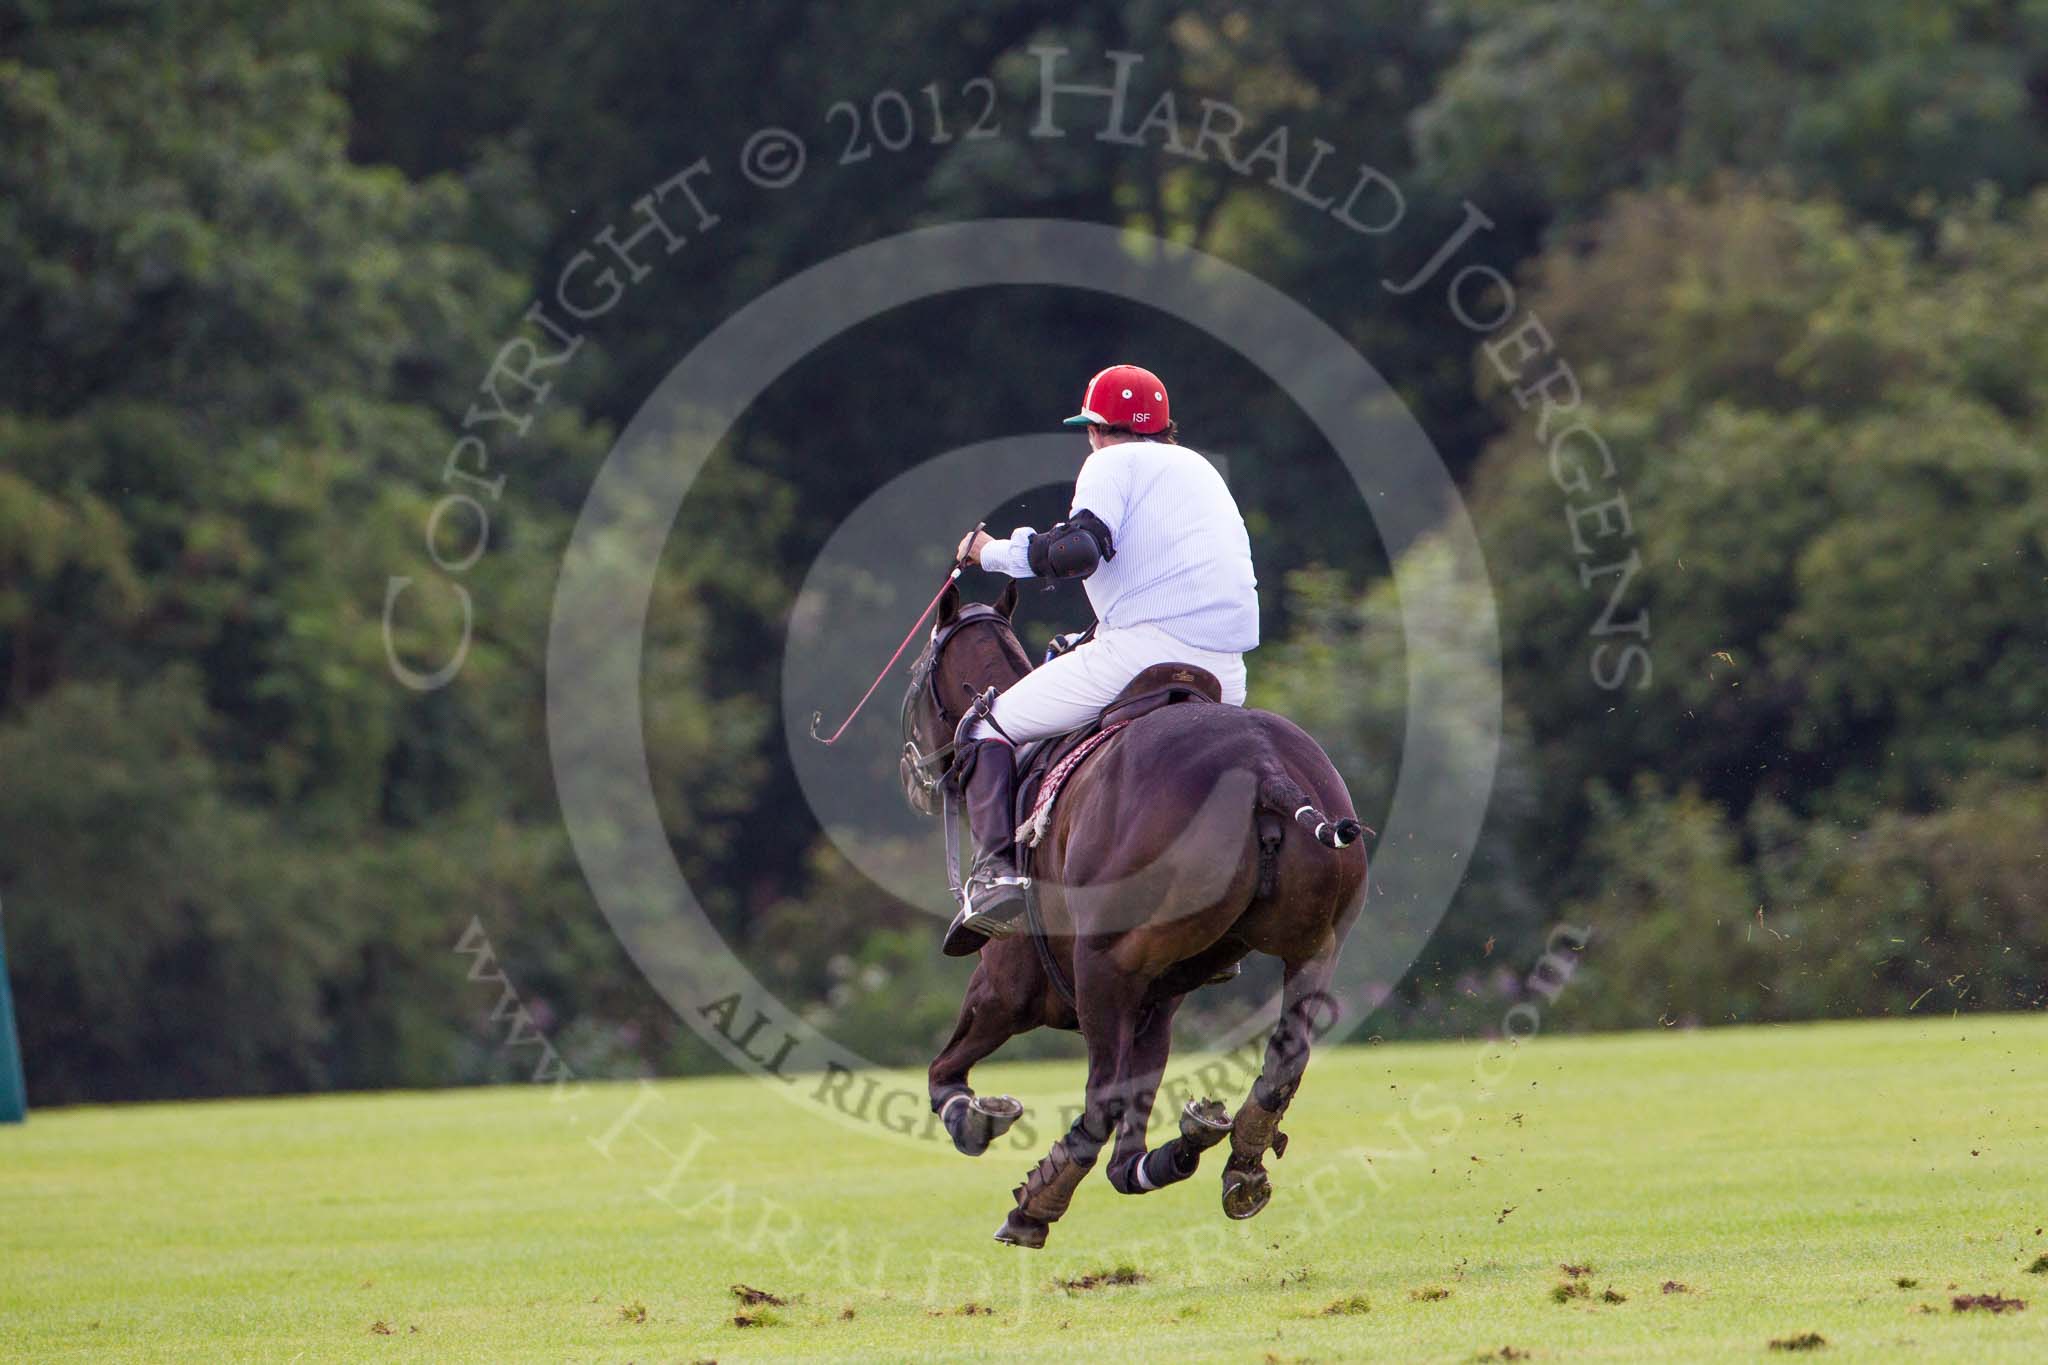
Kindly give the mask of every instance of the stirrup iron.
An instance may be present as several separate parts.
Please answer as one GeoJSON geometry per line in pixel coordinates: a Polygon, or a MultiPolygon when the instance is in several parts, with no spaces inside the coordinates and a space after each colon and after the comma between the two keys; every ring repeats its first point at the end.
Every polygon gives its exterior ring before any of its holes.
{"type": "Polygon", "coordinates": [[[1013,888],[1022,893],[1031,886],[1031,879],[1023,876],[1002,876],[991,878],[975,878],[970,881],[963,895],[962,924],[993,939],[1010,936],[1018,931],[1022,912],[1021,903],[1016,905],[1007,916],[991,916],[977,909],[975,902],[987,896],[977,894],[993,891],[999,888],[1013,888]]]}

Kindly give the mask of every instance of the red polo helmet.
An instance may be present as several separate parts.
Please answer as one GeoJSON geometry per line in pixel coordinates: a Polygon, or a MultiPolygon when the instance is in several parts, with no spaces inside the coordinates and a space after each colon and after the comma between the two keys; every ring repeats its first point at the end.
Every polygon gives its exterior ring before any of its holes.
{"type": "Polygon", "coordinates": [[[1088,384],[1080,412],[1064,420],[1065,425],[1126,427],[1135,433],[1150,434],[1164,431],[1170,423],[1170,409],[1164,383],[1151,371],[1135,365],[1118,364],[1099,371],[1088,384]]]}

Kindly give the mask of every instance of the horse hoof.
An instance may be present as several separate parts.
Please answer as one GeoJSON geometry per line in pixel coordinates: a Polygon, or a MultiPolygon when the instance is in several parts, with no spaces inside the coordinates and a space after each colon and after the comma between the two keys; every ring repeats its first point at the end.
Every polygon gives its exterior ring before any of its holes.
{"type": "Polygon", "coordinates": [[[1012,1096],[976,1097],[956,1097],[944,1110],[943,1123],[957,1150],[966,1156],[977,1157],[986,1152],[995,1139],[1007,1132],[1023,1114],[1022,1104],[1012,1096]]]}
{"type": "Polygon", "coordinates": [[[1233,1220],[1245,1220],[1257,1215],[1270,1201],[1272,1192],[1268,1175],[1263,1169],[1241,1170],[1225,1170],[1223,1177],[1222,1208],[1227,1217],[1233,1220]]]}
{"type": "Polygon", "coordinates": [[[1227,1109],[1220,1101],[1213,1099],[1187,1102],[1179,1122],[1179,1133],[1191,1148],[1198,1152],[1207,1150],[1229,1135],[1232,1129],[1232,1121],[1227,1109]]]}
{"type": "Polygon", "coordinates": [[[977,1096],[969,1102],[974,1112],[988,1119],[988,1136],[991,1141],[1007,1132],[1024,1113],[1023,1105],[1013,1096],[1001,1095],[986,1097],[977,1096]]]}
{"type": "Polygon", "coordinates": [[[1009,1245],[1031,1249],[1040,1249],[1044,1247],[1049,1233],[1049,1224],[1024,1214],[1019,1210],[1012,1210],[1005,1222],[994,1234],[994,1240],[1009,1245]]]}

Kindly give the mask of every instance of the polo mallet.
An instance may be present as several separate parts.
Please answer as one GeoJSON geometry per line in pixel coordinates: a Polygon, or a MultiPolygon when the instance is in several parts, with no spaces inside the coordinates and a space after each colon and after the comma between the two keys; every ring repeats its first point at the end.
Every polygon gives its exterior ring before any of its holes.
{"type": "MultiPolygon", "coordinates": [[[[819,733],[823,718],[823,711],[814,711],[810,728],[811,737],[827,746],[835,745],[893,669],[924,622],[937,606],[947,590],[955,584],[967,566],[965,558],[957,560],[942,586],[921,613],[891,658],[846,719],[828,739],[819,733]]],[[[978,522],[968,538],[969,542],[987,527],[985,521],[978,522]]]]}

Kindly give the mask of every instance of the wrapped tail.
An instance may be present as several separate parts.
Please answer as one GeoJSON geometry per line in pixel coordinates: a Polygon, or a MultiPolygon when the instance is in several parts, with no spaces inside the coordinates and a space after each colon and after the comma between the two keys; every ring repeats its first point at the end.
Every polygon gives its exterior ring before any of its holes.
{"type": "Polygon", "coordinates": [[[1275,770],[1261,777],[1258,790],[1259,808],[1290,817],[1320,843],[1332,849],[1342,849],[1357,841],[1366,828],[1357,819],[1349,817],[1333,820],[1315,806],[1311,796],[1283,772],[1275,770]]]}

